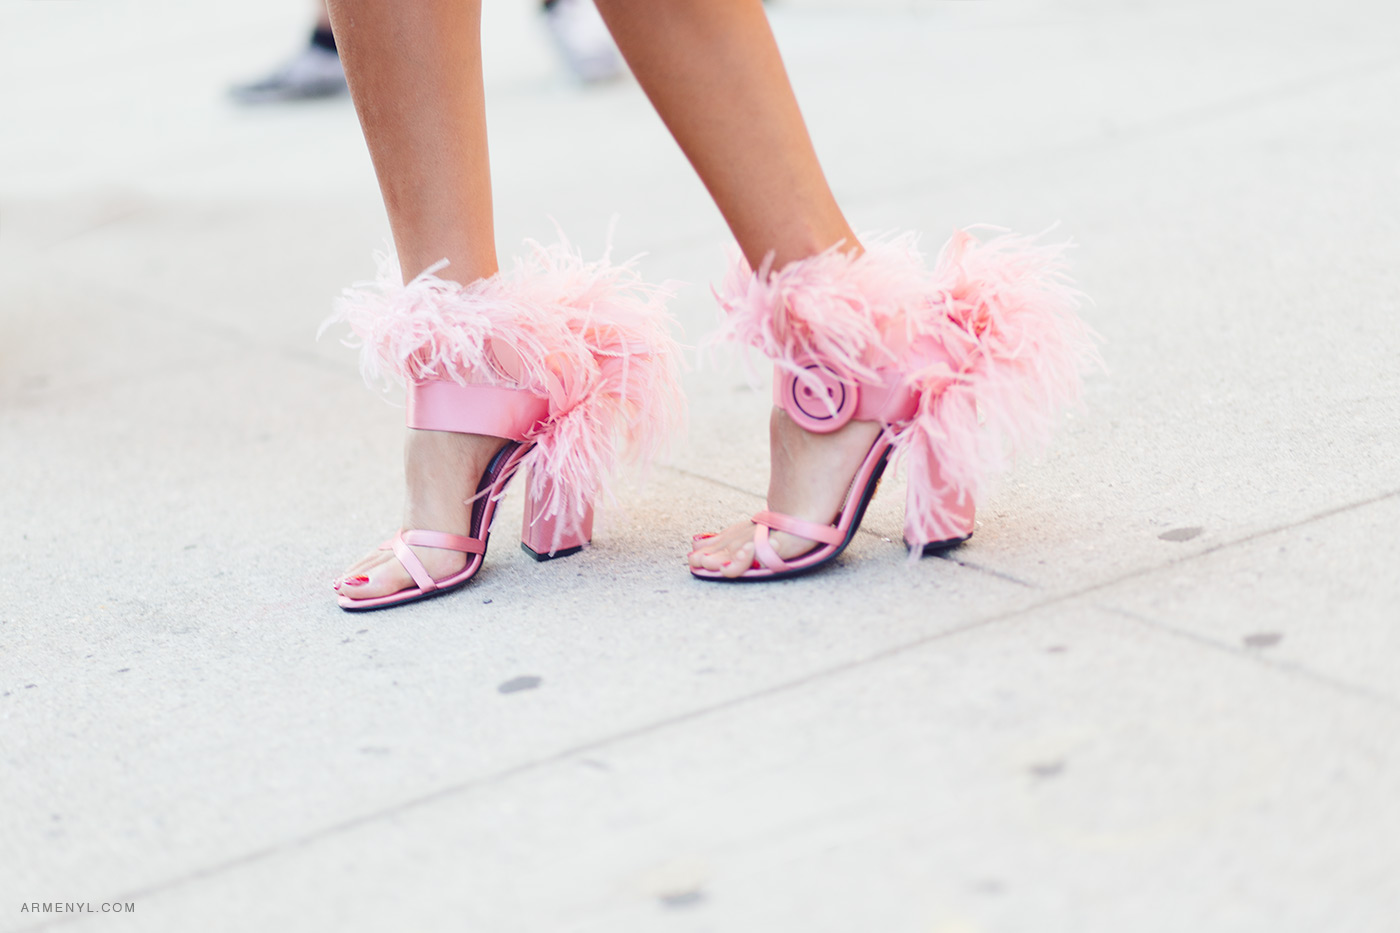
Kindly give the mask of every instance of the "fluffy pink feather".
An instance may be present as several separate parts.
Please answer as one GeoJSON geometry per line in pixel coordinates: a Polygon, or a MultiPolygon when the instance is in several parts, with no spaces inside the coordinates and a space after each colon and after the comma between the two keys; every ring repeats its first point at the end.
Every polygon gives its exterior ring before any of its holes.
{"type": "Polygon", "coordinates": [[[1040,450],[1048,441],[1061,410],[1079,399],[1083,372],[1096,360],[1095,337],[1075,312],[1082,297],[1066,277],[1063,245],[1039,244],[1029,238],[1003,234],[982,242],[959,230],[944,247],[931,271],[918,251],[916,234],[864,240],[864,252],[854,258],[839,246],[773,271],[766,262],[756,274],[738,257],[717,295],[726,317],[720,334],[750,345],[774,360],[780,369],[797,373],[802,357],[816,358],[861,380],[876,380],[880,371],[901,373],[919,397],[918,413],[909,423],[892,426],[896,456],[907,462],[914,547],[947,536],[943,502],[981,496],[987,479],[1006,468],[1012,455],[1040,450]]]}
{"type": "Polygon", "coordinates": [[[361,368],[367,382],[389,385],[427,379],[450,379],[462,384],[487,384],[522,389],[550,399],[549,416],[530,439],[535,443],[523,464],[529,468],[531,493],[542,506],[542,518],[562,517],[557,534],[571,534],[597,495],[609,493],[607,482],[622,458],[645,462],[655,456],[683,417],[684,405],[678,381],[678,347],[670,335],[671,321],[664,307],[670,289],[643,282],[632,263],[586,262],[567,242],[547,246],[529,241],[530,254],[494,276],[464,285],[437,277],[444,261],[404,284],[395,259],[379,253],[379,278],[347,288],[324,328],[343,321],[352,331],[347,344],[361,348],[361,368]],[[499,346],[511,347],[520,358],[502,366],[499,346]]]}

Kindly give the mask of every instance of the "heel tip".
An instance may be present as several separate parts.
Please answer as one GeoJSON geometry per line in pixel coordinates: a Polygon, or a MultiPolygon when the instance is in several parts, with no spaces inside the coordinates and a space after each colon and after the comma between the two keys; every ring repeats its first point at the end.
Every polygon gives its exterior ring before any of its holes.
{"type": "MultiPolygon", "coordinates": [[[[972,533],[963,536],[925,544],[920,551],[922,556],[934,555],[956,547],[966,542],[972,537],[972,533]]],[[[906,549],[911,546],[906,538],[904,542],[906,549]]]]}
{"type": "Polygon", "coordinates": [[[521,548],[525,553],[538,562],[542,562],[565,557],[572,555],[581,551],[587,545],[578,545],[573,547],[561,549],[552,553],[536,551],[527,544],[522,541],[521,548]]]}

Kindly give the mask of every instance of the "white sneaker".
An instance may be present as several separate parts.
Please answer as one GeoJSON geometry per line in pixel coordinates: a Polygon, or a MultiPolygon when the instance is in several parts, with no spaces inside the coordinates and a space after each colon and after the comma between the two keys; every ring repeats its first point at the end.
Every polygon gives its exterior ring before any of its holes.
{"type": "Polygon", "coordinates": [[[576,77],[585,82],[605,81],[619,76],[625,72],[624,62],[592,0],[554,0],[545,6],[545,14],[550,31],[561,54],[576,77]]]}
{"type": "Polygon", "coordinates": [[[348,88],[338,53],[310,43],[283,65],[261,80],[232,87],[229,92],[239,103],[250,104],[329,97],[344,93],[348,88]]]}

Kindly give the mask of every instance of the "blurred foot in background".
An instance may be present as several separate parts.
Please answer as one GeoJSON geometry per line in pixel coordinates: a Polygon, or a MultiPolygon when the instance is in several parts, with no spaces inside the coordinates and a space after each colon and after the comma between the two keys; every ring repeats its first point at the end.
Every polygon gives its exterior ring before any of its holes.
{"type": "Polygon", "coordinates": [[[625,67],[619,51],[592,0],[544,0],[543,7],[548,28],[561,55],[575,77],[584,82],[599,82],[616,78],[624,73],[625,67]]]}
{"type": "MultiPolygon", "coordinates": [[[[325,5],[322,0],[308,45],[264,78],[232,87],[229,92],[239,103],[256,104],[324,98],[345,94],[347,87],[325,5]]],[[[543,0],[543,10],[548,29],[560,54],[573,76],[586,83],[606,81],[621,76],[625,71],[623,60],[592,0],[543,0]]]]}
{"type": "Polygon", "coordinates": [[[308,45],[266,77],[250,83],[234,86],[230,92],[239,103],[254,104],[325,98],[339,95],[347,92],[347,85],[325,7],[322,2],[308,45]]]}

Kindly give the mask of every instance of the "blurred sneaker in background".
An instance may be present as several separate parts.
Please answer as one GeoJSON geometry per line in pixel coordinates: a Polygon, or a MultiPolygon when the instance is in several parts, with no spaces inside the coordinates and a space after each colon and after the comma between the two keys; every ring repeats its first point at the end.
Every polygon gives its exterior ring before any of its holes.
{"type": "Polygon", "coordinates": [[[347,92],[347,84],[329,25],[318,24],[307,46],[267,76],[251,83],[234,86],[229,92],[237,102],[247,104],[256,104],[332,97],[347,92]]]}
{"type": "MultiPolygon", "coordinates": [[[[266,77],[253,82],[234,86],[229,92],[239,103],[256,104],[324,98],[346,93],[347,86],[324,4],[320,2],[316,24],[308,45],[266,77]]],[[[592,0],[543,0],[543,9],[549,31],[566,65],[579,80],[589,83],[611,80],[625,73],[625,64],[592,0]]]]}
{"type": "Polygon", "coordinates": [[[549,30],[561,55],[575,76],[585,82],[598,82],[617,78],[625,72],[624,61],[592,0],[544,0],[543,7],[549,30]]]}

